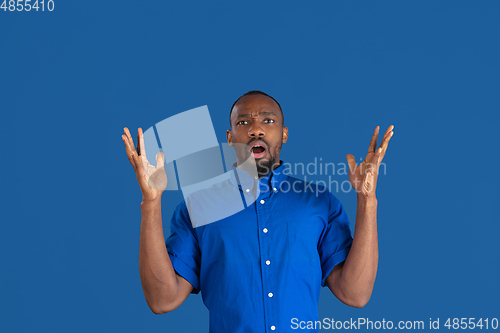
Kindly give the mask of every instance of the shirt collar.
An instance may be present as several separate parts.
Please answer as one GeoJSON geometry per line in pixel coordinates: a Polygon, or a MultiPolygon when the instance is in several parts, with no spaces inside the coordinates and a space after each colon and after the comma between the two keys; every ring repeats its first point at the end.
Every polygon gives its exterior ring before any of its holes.
{"type": "MultiPolygon", "coordinates": [[[[230,179],[232,183],[240,188],[240,190],[250,190],[246,192],[248,192],[253,190],[255,184],[256,178],[251,176],[248,172],[244,170],[233,165],[233,171],[230,176],[230,179]]],[[[283,161],[280,160],[280,166],[275,169],[270,173],[266,176],[259,179],[259,184],[262,186],[269,185],[274,191],[274,189],[278,190],[287,177],[287,176],[284,172],[285,169],[283,165],[283,161]]]]}
{"type": "Polygon", "coordinates": [[[230,176],[230,180],[232,184],[240,188],[240,190],[244,190],[247,192],[253,191],[252,190],[254,186],[255,178],[250,175],[247,171],[237,167],[233,165],[233,168],[230,176]]]}

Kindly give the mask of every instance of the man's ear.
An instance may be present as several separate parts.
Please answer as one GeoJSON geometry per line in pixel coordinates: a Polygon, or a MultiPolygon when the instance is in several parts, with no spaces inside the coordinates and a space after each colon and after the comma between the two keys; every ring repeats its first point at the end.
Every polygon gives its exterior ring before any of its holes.
{"type": "Polygon", "coordinates": [[[229,128],[226,133],[227,139],[229,146],[233,146],[232,135],[231,131],[229,128]]]}
{"type": "Polygon", "coordinates": [[[288,134],[288,129],[285,125],[283,128],[283,134],[282,139],[283,137],[283,143],[286,143],[287,142],[288,134]]]}

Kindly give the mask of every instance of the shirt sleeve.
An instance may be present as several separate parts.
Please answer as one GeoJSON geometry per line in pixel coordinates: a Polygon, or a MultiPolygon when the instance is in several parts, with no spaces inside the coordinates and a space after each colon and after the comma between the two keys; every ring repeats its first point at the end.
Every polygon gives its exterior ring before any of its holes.
{"type": "Polygon", "coordinates": [[[175,209],[171,222],[171,233],[166,242],[166,245],[172,265],[176,272],[188,281],[192,285],[194,289],[192,293],[198,294],[200,290],[200,281],[199,277],[201,256],[195,229],[192,227],[185,201],[184,201],[175,209]]]}
{"type": "Polygon", "coordinates": [[[322,274],[321,286],[324,287],[326,279],[336,265],[344,261],[348,254],[352,244],[352,240],[348,217],[340,202],[332,193],[328,192],[329,196],[329,211],[328,222],[319,245],[319,253],[321,262],[322,274]]]}

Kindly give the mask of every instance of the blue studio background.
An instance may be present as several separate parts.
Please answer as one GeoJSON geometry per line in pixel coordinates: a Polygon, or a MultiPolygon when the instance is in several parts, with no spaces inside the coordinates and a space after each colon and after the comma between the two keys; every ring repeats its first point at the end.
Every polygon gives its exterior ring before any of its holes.
{"type": "MultiPolygon", "coordinates": [[[[364,309],[345,307],[324,287],[319,306],[319,316],[342,320],[363,317],[373,320],[441,320],[441,327],[447,317],[499,318],[499,285],[498,148],[500,2],[493,1],[382,1],[262,2],[216,1],[204,2],[56,0],[54,12],[12,12],[0,10],[0,102],[1,178],[0,271],[0,332],[207,332],[209,315],[199,295],[193,295],[175,312],[158,316],[149,311],[141,289],[138,262],[141,194],[121,140],[124,125],[135,134],[139,126],[145,129],[172,115],[203,105],[208,105],[219,142],[225,142],[229,108],[238,96],[255,88],[273,95],[282,105],[291,135],[282,152],[282,159],[290,163],[309,163],[322,157],[323,162],[344,163],[347,152],[364,158],[375,125],[396,127],[386,158],[387,174],[380,176],[377,188],[380,254],[379,270],[372,298],[364,309]]],[[[174,208],[182,199],[181,192],[164,192],[162,206],[165,233],[174,208]]],[[[355,193],[334,192],[344,205],[354,227],[356,204],[355,193]]],[[[332,175],[340,182],[348,179],[346,175],[332,175]]]]}

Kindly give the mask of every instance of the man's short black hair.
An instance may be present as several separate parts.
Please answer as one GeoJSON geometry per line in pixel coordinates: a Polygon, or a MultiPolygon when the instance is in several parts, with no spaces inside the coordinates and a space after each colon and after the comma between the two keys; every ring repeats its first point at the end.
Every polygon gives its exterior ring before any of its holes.
{"type": "Polygon", "coordinates": [[[268,97],[275,101],[279,108],[282,114],[283,123],[284,125],[284,116],[282,111],[281,106],[278,101],[271,96],[261,91],[257,90],[253,90],[244,94],[237,99],[233,104],[230,111],[229,119],[230,123],[230,127],[232,127],[231,122],[231,117],[233,109],[236,103],[243,97],[249,95],[263,95],[268,97]]]}

